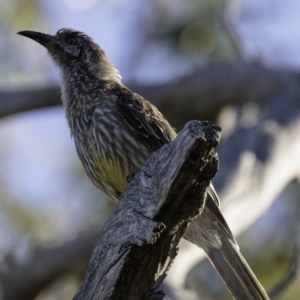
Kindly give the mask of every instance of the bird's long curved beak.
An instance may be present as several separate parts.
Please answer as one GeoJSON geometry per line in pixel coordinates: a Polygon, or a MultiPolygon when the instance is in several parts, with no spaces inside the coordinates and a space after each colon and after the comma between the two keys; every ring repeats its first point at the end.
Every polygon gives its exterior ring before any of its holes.
{"type": "Polygon", "coordinates": [[[57,44],[57,42],[56,37],[51,35],[33,31],[21,31],[17,33],[20,35],[22,35],[31,39],[32,39],[37,42],[44,46],[44,47],[49,48],[50,45],[57,44]]]}

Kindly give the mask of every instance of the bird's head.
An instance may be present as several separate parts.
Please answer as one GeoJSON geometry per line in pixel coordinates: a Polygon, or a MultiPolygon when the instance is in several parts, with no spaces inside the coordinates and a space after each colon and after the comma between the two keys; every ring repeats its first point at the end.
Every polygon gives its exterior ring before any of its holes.
{"type": "Polygon", "coordinates": [[[60,29],[55,35],[51,35],[33,31],[20,31],[19,34],[32,39],[44,46],[48,51],[50,55],[57,64],[62,70],[67,70],[71,67],[77,66],[81,66],[100,77],[102,79],[116,79],[120,81],[121,77],[118,71],[109,61],[104,51],[88,36],[82,32],[71,29],[60,29]]]}

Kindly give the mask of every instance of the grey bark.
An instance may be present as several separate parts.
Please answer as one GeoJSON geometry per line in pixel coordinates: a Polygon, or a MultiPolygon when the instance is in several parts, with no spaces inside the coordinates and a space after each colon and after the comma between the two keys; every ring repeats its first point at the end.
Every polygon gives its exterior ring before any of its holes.
{"type": "Polygon", "coordinates": [[[174,141],[155,152],[131,181],[112,214],[107,221],[101,231],[97,245],[93,253],[85,279],[74,300],[119,299],[163,299],[163,292],[154,292],[161,284],[178,252],[178,244],[192,218],[200,214],[205,204],[206,188],[218,169],[218,159],[212,148],[217,147],[220,137],[220,128],[209,123],[193,121],[186,125],[174,141]]]}

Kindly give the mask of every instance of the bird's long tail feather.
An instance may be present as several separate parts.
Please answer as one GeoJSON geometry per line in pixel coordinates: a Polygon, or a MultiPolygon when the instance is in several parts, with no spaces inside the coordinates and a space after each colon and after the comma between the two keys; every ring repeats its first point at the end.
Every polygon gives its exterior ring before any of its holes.
{"type": "Polygon", "coordinates": [[[210,260],[222,278],[228,289],[236,300],[269,300],[268,296],[242,255],[227,223],[220,211],[218,206],[219,202],[217,195],[213,188],[209,188],[208,195],[205,207],[202,213],[196,218],[192,220],[185,234],[186,239],[203,249],[210,260]]]}
{"type": "Polygon", "coordinates": [[[249,266],[240,252],[236,247],[230,240],[225,238],[221,238],[222,247],[219,249],[215,249],[213,248],[205,250],[208,257],[220,275],[235,299],[248,300],[265,300],[269,298],[264,289],[259,282],[249,266]]]}

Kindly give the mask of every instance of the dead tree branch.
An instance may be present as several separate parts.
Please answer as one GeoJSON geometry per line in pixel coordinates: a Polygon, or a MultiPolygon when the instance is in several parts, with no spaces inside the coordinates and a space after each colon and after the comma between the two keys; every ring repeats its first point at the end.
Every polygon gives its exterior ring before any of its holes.
{"type": "MultiPolygon", "coordinates": [[[[208,154],[210,149],[216,146],[219,138],[218,128],[212,128],[206,123],[191,122],[183,132],[179,134],[175,142],[162,149],[162,156],[156,152],[141,174],[136,176],[130,184],[131,188],[127,190],[125,197],[131,197],[131,208],[126,204],[129,200],[123,199],[118,207],[117,215],[131,220],[128,215],[135,216],[141,221],[136,228],[124,226],[125,233],[119,225],[117,229],[108,223],[108,231],[100,236],[106,241],[106,252],[98,247],[99,253],[95,250],[94,256],[101,253],[110,257],[113,252],[121,256],[130,253],[130,257],[140,258],[139,267],[144,275],[146,269],[167,258],[173,257],[161,271],[157,287],[163,279],[169,267],[177,252],[176,246],[188,222],[182,219],[192,217],[185,215],[194,208],[194,214],[199,213],[202,200],[201,195],[208,183],[207,181],[213,177],[217,168],[217,162],[213,154],[208,154]],[[114,239],[121,242],[124,252],[117,253],[117,245],[108,245],[108,239],[114,239]],[[153,226],[157,224],[163,224],[168,228],[160,232],[151,232],[149,224],[153,226]],[[163,251],[154,253],[154,249],[163,248],[169,243],[169,253],[163,257],[163,251]],[[137,187],[142,196],[139,200],[134,200],[135,194],[134,188],[137,184],[141,185],[137,187]],[[195,174],[194,180],[207,180],[192,188],[191,181],[195,174]],[[143,244],[143,247],[130,246],[134,232],[134,242],[143,244]],[[162,176],[170,176],[174,174],[174,178],[169,182],[165,180],[161,182],[162,176]],[[144,248],[148,248],[151,253],[147,260],[145,255],[144,248]],[[206,161],[198,161],[205,150],[206,161]],[[194,202],[189,198],[195,193],[199,193],[194,202]],[[175,237],[173,241],[170,233],[170,228],[174,229],[175,237]],[[147,246],[147,241],[153,241],[157,238],[156,242],[147,246]],[[121,209],[124,205],[127,210],[127,216],[121,209]],[[175,225],[181,217],[183,224],[175,225]],[[181,184],[187,180],[190,185],[181,184]],[[168,188],[174,192],[167,194],[168,188]],[[201,173],[197,172],[202,166],[201,173]],[[151,200],[157,202],[146,203],[151,200]],[[161,257],[153,255],[159,253],[161,257]],[[205,142],[201,137],[207,138],[205,142]],[[151,215],[155,220],[151,221],[151,215]],[[146,227],[148,231],[142,231],[146,227]],[[155,187],[157,183],[160,188],[155,187]],[[166,198],[163,202],[164,194],[166,198]],[[115,235],[119,231],[119,236],[115,235]],[[137,232],[138,227],[141,231],[137,232]],[[171,157],[173,152],[175,156],[171,157]],[[184,202],[187,197],[188,201],[184,202]]],[[[75,274],[83,276],[98,235],[94,233],[85,237],[81,237],[57,247],[37,249],[28,260],[20,265],[13,265],[6,269],[2,269],[0,273],[3,300],[12,300],[16,299],[31,300],[48,285],[59,277],[68,274],[75,274]]],[[[130,271],[138,280],[136,265],[133,265],[133,260],[128,261],[132,263],[126,266],[124,262],[122,273],[130,271]]],[[[83,299],[80,293],[77,299],[83,299]]],[[[116,222],[117,218],[111,221],[116,222]]],[[[115,262],[120,263],[125,260],[115,262]]]]}
{"type": "Polygon", "coordinates": [[[102,229],[83,284],[74,298],[75,300],[110,299],[163,299],[163,292],[154,292],[163,281],[178,251],[178,244],[192,218],[200,214],[205,204],[205,192],[209,182],[215,174],[217,170],[218,161],[213,149],[218,144],[220,136],[220,128],[212,125],[210,123],[193,121],[187,124],[175,140],[154,153],[129,184],[120,201],[102,229]]]}

